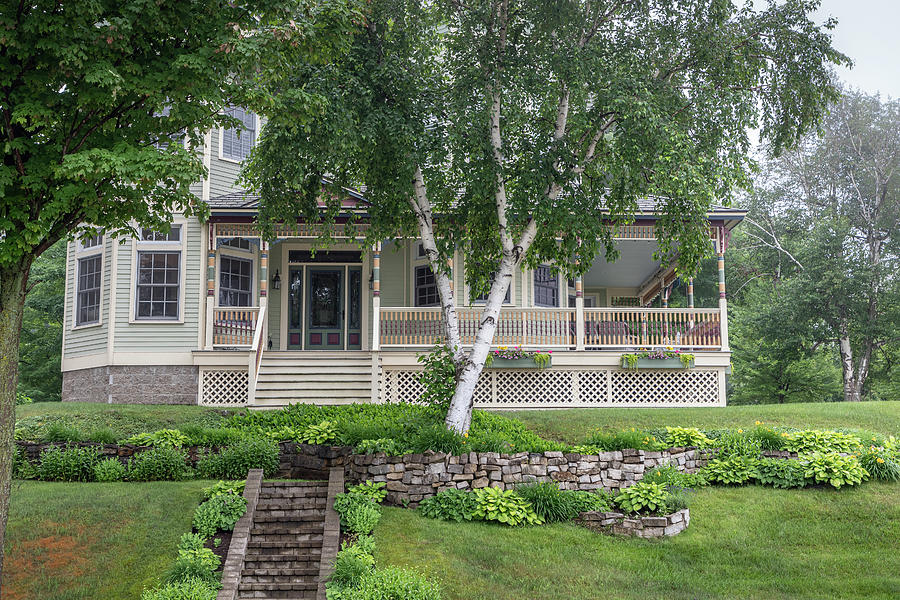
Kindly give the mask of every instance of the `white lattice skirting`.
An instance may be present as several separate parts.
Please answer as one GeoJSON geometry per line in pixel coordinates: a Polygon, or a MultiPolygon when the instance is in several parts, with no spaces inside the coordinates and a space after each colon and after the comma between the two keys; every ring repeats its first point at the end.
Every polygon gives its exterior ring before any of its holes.
{"type": "MultiPolygon", "coordinates": [[[[616,369],[568,369],[550,368],[545,370],[517,369],[513,370],[487,369],[482,374],[475,391],[475,406],[483,408],[516,408],[584,406],[644,406],[648,407],[673,406],[724,405],[724,369],[658,370],[627,371],[616,369]]],[[[418,380],[419,370],[385,370],[382,375],[381,402],[417,402],[423,388],[418,380]]]]}
{"type": "Polygon", "coordinates": [[[249,379],[247,370],[206,370],[200,369],[200,378],[199,404],[207,406],[239,406],[246,405],[249,400],[249,379]]]}

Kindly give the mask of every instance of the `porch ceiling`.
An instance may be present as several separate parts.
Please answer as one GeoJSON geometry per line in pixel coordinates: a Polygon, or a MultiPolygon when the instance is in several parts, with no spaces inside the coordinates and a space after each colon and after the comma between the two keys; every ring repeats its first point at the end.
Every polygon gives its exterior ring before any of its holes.
{"type": "Polygon", "coordinates": [[[618,240],[617,245],[620,255],[617,261],[610,263],[605,261],[602,255],[596,257],[595,262],[584,276],[583,281],[585,287],[636,287],[642,284],[658,270],[660,264],[652,258],[658,246],[655,240],[618,240]]]}

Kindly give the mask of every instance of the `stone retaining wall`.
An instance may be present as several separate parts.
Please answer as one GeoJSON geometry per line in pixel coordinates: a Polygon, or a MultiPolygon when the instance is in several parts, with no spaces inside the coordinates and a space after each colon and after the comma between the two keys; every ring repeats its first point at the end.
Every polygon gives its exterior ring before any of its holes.
{"type": "Polygon", "coordinates": [[[197,366],[187,365],[129,365],[127,366],[104,366],[63,372],[61,398],[63,402],[79,401],[86,402],[120,404],[198,404],[199,370],[197,366]]]}
{"type": "Polygon", "coordinates": [[[574,523],[602,533],[647,538],[653,538],[676,535],[688,527],[690,520],[690,511],[686,508],[671,514],[657,517],[651,516],[627,516],[623,513],[591,511],[579,513],[574,523]]]}
{"type": "MultiPolygon", "coordinates": [[[[138,446],[127,444],[105,444],[94,442],[36,442],[16,441],[16,448],[23,450],[25,459],[34,464],[40,463],[41,452],[54,447],[62,447],[97,448],[101,459],[110,458],[116,458],[125,464],[134,456],[144,451],[152,449],[152,446],[138,446]]],[[[190,465],[195,467],[205,449],[200,447],[192,446],[183,449],[187,454],[190,465]]]]}
{"type": "Polygon", "coordinates": [[[554,481],[563,489],[582,490],[611,490],[626,487],[641,479],[646,471],[660,465],[673,465],[680,471],[693,472],[707,463],[708,452],[692,448],[672,448],[662,451],[624,450],[592,455],[558,452],[502,454],[489,452],[480,453],[472,452],[458,456],[432,452],[391,457],[382,453],[349,456],[345,467],[349,482],[375,481],[385,482],[388,492],[387,501],[396,504],[412,505],[445,489],[475,489],[487,487],[506,489],[522,483],[542,481],[554,481]]]}

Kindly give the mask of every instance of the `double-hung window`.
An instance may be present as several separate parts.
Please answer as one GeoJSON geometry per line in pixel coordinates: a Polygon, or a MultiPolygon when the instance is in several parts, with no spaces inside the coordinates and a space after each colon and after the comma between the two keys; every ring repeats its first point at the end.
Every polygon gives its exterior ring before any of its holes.
{"type": "Polygon", "coordinates": [[[176,321],[180,319],[180,307],[182,292],[182,225],[176,224],[166,233],[144,228],[137,243],[135,320],[167,320],[176,321]]]}
{"type": "Polygon", "coordinates": [[[240,107],[230,107],[225,113],[241,122],[239,129],[223,129],[221,143],[221,157],[227,159],[237,161],[242,161],[248,156],[256,141],[258,125],[257,116],[252,112],[240,107]]]}
{"type": "Polygon", "coordinates": [[[534,271],[534,302],[535,306],[550,307],[559,307],[560,303],[559,282],[559,277],[551,271],[550,266],[544,265],[540,265],[534,271]]]}
{"type": "MultiPolygon", "coordinates": [[[[472,299],[473,304],[482,304],[486,303],[490,290],[487,292],[472,299]]],[[[511,297],[512,283],[510,283],[503,300],[503,304],[511,304],[511,297]]],[[[490,283],[493,285],[493,275],[490,283]]]]}
{"type": "Polygon", "coordinates": [[[415,267],[414,303],[416,307],[438,306],[440,303],[437,282],[434,274],[429,264],[415,267]]]}
{"type": "Polygon", "coordinates": [[[77,260],[75,322],[75,327],[100,324],[101,287],[103,263],[103,235],[93,237],[77,242],[77,260]]]}
{"type": "Polygon", "coordinates": [[[252,305],[252,274],[253,260],[226,255],[222,255],[220,259],[219,305],[230,307],[247,307],[252,305]]]}

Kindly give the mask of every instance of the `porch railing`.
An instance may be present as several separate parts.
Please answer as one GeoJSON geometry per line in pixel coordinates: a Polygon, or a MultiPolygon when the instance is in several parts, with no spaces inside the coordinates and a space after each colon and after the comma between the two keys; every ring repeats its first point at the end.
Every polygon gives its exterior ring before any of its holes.
{"type": "MultiPolygon", "coordinates": [[[[717,349],[721,347],[720,311],[716,309],[590,308],[585,308],[583,314],[584,331],[583,344],[586,349],[646,347],[668,345],[680,347],[717,349]]],[[[576,308],[505,308],[501,310],[492,346],[575,347],[578,341],[576,308]]],[[[443,339],[443,318],[440,308],[380,307],[380,346],[385,347],[422,347],[435,345],[443,339]]],[[[482,311],[481,307],[458,307],[461,343],[470,346],[475,340],[482,311]]]]}
{"type": "Polygon", "coordinates": [[[217,307],[213,309],[212,332],[213,347],[252,347],[260,316],[260,307],[217,307]]]}

